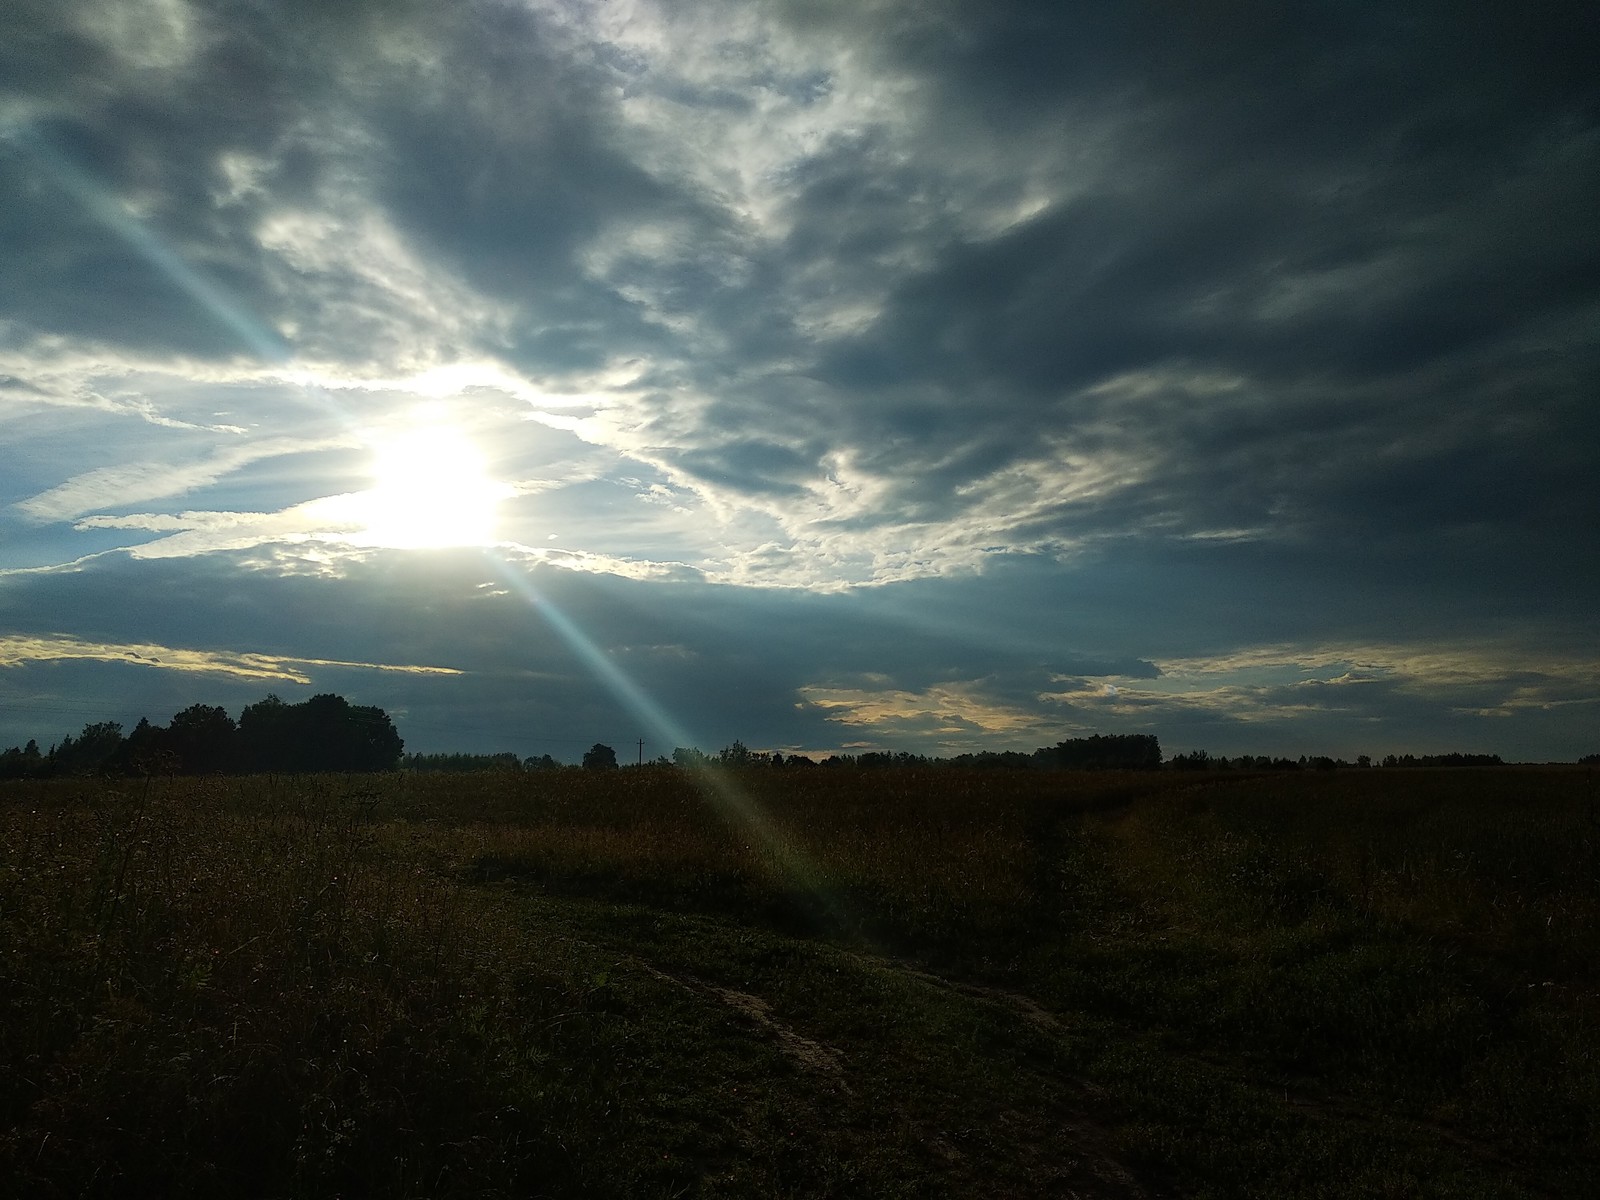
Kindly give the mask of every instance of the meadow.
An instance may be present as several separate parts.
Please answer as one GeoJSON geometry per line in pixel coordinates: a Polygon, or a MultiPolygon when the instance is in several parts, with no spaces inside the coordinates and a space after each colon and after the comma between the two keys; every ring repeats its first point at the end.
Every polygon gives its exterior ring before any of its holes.
{"type": "Polygon", "coordinates": [[[15,782],[0,789],[0,1194],[23,1196],[1084,1196],[1578,1196],[1600,1191],[1600,804],[1586,769],[1358,770],[1289,773],[759,769],[715,777],[648,768],[461,775],[276,776],[15,782]]]}

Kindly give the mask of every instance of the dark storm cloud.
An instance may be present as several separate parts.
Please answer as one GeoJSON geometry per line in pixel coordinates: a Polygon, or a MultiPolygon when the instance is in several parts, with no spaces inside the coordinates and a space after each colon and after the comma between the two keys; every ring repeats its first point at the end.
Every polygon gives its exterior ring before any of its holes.
{"type": "MultiPolygon", "coordinates": [[[[1591,440],[1600,241],[1587,209],[1600,186],[1596,83],[1577,47],[1594,43],[1595,19],[1588,8],[1431,13],[1385,6],[1326,6],[1274,17],[1264,9],[1113,17],[1110,10],[1004,5],[947,7],[925,23],[861,18],[883,56],[915,72],[927,91],[929,138],[1032,141],[1041,151],[1071,141],[1086,116],[1115,120],[1119,143],[1087,186],[995,238],[959,238],[940,222],[923,223],[911,197],[941,185],[934,156],[880,169],[870,139],[832,147],[799,169],[788,250],[798,263],[821,256],[849,269],[918,240],[931,262],[897,282],[877,319],[859,334],[818,346],[810,372],[836,389],[847,441],[882,451],[869,461],[910,516],[924,517],[927,498],[981,478],[999,461],[1055,452],[1050,435],[1092,450],[1108,428],[1162,468],[1154,488],[1135,489],[1113,512],[1123,518],[1159,516],[1183,526],[1263,524],[1288,505],[1301,521],[1349,523],[1351,492],[1374,495],[1363,526],[1403,523],[1427,538],[1440,514],[1402,502],[1386,508],[1363,482],[1370,460],[1444,481],[1454,457],[1494,461],[1553,496],[1572,494],[1571,434],[1591,440]],[[1084,395],[1109,379],[1150,370],[1169,373],[1170,406],[1084,395]],[[1244,380],[1244,397],[1185,394],[1182,385],[1196,370],[1244,380]],[[1314,453],[1324,494],[1297,484],[1314,453]],[[1205,512],[1220,482],[1239,511],[1205,512]]],[[[1526,512],[1491,513],[1502,534],[1526,512]]]]}

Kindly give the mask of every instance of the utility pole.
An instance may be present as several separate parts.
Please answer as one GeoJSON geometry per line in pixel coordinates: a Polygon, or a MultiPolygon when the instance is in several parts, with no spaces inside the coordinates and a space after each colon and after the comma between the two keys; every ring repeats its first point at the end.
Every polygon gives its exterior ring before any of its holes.
{"type": "Polygon", "coordinates": [[[638,765],[642,767],[642,755],[644,743],[644,739],[640,738],[638,741],[639,752],[638,750],[638,765]]]}

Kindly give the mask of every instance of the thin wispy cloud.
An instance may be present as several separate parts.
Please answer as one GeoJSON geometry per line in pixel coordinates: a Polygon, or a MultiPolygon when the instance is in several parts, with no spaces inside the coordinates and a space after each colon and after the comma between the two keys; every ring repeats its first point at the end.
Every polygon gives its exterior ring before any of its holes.
{"type": "MultiPolygon", "coordinates": [[[[253,442],[214,452],[199,461],[184,463],[135,463],[92,470],[18,503],[17,507],[28,516],[38,520],[65,520],[101,509],[185,495],[201,487],[212,484],[248,465],[264,459],[346,446],[350,443],[338,441],[299,442],[281,439],[253,442]]],[[[150,526],[123,522],[119,527],[103,521],[99,524],[81,523],[84,527],[146,528],[150,526]]]]}
{"type": "Polygon", "coordinates": [[[75,661],[133,664],[165,671],[310,685],[309,669],[330,667],[439,676],[458,675],[462,672],[447,667],[302,658],[184,648],[148,643],[97,643],[65,636],[0,637],[0,670],[35,663],[75,661]]]}

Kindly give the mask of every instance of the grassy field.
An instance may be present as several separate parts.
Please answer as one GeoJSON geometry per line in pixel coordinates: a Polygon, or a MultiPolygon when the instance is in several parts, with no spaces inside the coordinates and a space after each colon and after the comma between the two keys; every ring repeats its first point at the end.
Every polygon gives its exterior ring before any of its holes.
{"type": "Polygon", "coordinates": [[[773,771],[710,780],[650,769],[462,776],[297,777],[12,784],[0,793],[0,1196],[1580,1196],[1600,1193],[1600,800],[1585,770],[1349,771],[1268,775],[773,771]]]}

